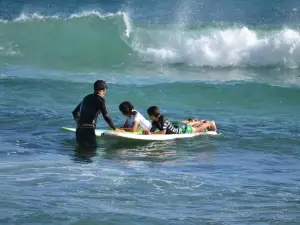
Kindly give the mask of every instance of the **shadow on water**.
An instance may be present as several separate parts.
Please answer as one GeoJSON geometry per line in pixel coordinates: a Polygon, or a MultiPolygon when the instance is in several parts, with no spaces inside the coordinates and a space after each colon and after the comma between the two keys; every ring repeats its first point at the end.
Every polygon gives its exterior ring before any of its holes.
{"type": "Polygon", "coordinates": [[[150,142],[138,141],[132,142],[124,141],[120,142],[113,143],[108,147],[104,151],[103,157],[107,159],[130,160],[148,161],[155,162],[159,162],[167,160],[171,160],[172,156],[176,155],[175,141],[155,142],[150,142]]]}
{"type": "Polygon", "coordinates": [[[214,152],[216,149],[211,138],[206,137],[187,140],[176,140],[153,142],[149,141],[145,142],[145,141],[120,140],[116,141],[108,140],[98,139],[98,148],[87,148],[79,147],[74,139],[72,140],[65,140],[63,144],[65,149],[69,149],[68,154],[75,163],[93,163],[94,157],[101,155],[102,159],[128,161],[144,161],[156,163],[159,163],[177,160],[178,157],[185,157],[186,155],[199,153],[203,156],[204,152],[214,152]]]}
{"type": "MultiPolygon", "coordinates": [[[[109,159],[118,159],[131,156],[136,154],[136,152],[142,152],[147,148],[146,153],[154,143],[148,142],[144,142],[138,141],[140,142],[124,141],[112,141],[102,140],[98,139],[98,147],[83,147],[78,145],[74,139],[70,140],[67,139],[63,141],[63,150],[71,150],[63,153],[70,155],[72,160],[77,163],[92,163],[94,157],[101,154],[104,158],[109,159]]],[[[152,154],[155,154],[155,149],[152,154]]],[[[164,152],[161,149],[160,152],[164,152]]]]}
{"type": "Polygon", "coordinates": [[[65,155],[69,155],[74,162],[77,163],[91,163],[94,161],[92,160],[96,155],[97,157],[97,147],[90,147],[90,148],[78,146],[78,145],[75,139],[63,139],[61,145],[62,148],[59,148],[64,151],[60,152],[60,153],[65,155]]]}
{"type": "Polygon", "coordinates": [[[76,146],[75,150],[74,148],[74,153],[73,158],[74,162],[79,163],[91,163],[94,161],[91,159],[97,155],[97,147],[85,148],[87,147],[76,146]]]}

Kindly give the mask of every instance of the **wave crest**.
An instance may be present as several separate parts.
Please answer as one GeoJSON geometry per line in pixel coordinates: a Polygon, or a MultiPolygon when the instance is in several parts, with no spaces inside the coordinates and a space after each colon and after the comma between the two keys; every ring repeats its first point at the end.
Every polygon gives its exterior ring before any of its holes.
{"type": "Polygon", "coordinates": [[[29,14],[22,14],[17,18],[11,21],[0,21],[0,29],[4,32],[0,37],[0,54],[5,63],[15,63],[36,64],[49,67],[78,68],[86,68],[95,69],[123,67],[148,66],[144,64],[161,65],[181,64],[191,67],[244,67],[281,66],[289,68],[298,68],[300,57],[300,33],[298,29],[284,28],[272,30],[251,29],[247,27],[208,25],[202,26],[166,25],[151,25],[135,24],[127,12],[101,13],[97,11],[85,11],[83,12],[62,17],[58,15],[46,16],[37,13],[29,14]]]}

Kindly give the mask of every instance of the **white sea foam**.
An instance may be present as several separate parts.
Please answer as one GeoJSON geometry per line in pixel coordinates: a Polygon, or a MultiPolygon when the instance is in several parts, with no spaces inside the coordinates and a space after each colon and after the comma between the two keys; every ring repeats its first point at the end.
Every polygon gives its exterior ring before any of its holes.
{"type": "Polygon", "coordinates": [[[174,33],[166,32],[164,37],[160,34],[152,37],[151,45],[149,46],[136,36],[135,49],[148,60],[153,62],[162,64],[183,63],[194,66],[228,67],[237,66],[266,66],[281,65],[293,68],[299,66],[300,52],[300,33],[296,30],[285,28],[281,30],[259,34],[258,31],[252,30],[246,27],[241,28],[236,28],[220,29],[216,28],[203,32],[184,32],[181,36],[174,33]],[[160,38],[160,42],[154,38],[160,38]]]}
{"type": "Polygon", "coordinates": [[[35,20],[40,20],[55,19],[59,19],[59,16],[54,15],[50,16],[48,16],[40,15],[39,13],[35,13],[31,14],[21,13],[23,14],[19,14],[21,15],[12,21],[17,22],[23,22],[35,20]]]}

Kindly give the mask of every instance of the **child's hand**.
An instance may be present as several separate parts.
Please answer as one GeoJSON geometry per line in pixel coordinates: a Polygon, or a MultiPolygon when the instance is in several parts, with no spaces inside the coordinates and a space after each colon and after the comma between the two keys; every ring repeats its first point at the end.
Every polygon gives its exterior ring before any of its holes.
{"type": "Polygon", "coordinates": [[[150,135],[152,133],[148,130],[144,130],[143,129],[142,134],[146,135],[150,135]]]}
{"type": "Polygon", "coordinates": [[[117,128],[113,131],[116,132],[126,132],[124,130],[117,128]]]}

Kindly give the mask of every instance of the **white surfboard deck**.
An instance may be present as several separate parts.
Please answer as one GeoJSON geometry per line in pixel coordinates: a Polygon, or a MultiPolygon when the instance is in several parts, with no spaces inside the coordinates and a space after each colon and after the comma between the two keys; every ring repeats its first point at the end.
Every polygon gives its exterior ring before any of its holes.
{"type": "MultiPolygon", "coordinates": [[[[109,132],[109,130],[101,129],[96,129],[95,132],[96,136],[101,137],[104,132],[109,132]]],[[[76,128],[73,128],[63,127],[60,129],[67,131],[69,131],[75,133],[76,132],[76,128]]]]}
{"type": "MultiPolygon", "coordinates": [[[[135,133],[125,132],[116,132],[108,130],[101,129],[97,129],[95,130],[96,136],[111,139],[120,139],[135,140],[156,141],[162,141],[167,140],[182,139],[196,137],[194,136],[207,135],[214,136],[219,134],[215,131],[212,131],[202,132],[190,134],[174,134],[162,135],[158,134],[144,135],[135,133]]],[[[76,132],[76,128],[61,127],[63,128],[61,129],[72,132],[76,132]]]]}
{"type": "Polygon", "coordinates": [[[112,132],[105,132],[101,135],[105,138],[116,139],[138,140],[149,141],[161,141],[178,139],[182,139],[191,138],[196,136],[205,135],[213,135],[213,136],[217,135],[217,132],[213,131],[209,131],[205,132],[202,132],[190,134],[170,134],[166,135],[156,134],[147,135],[137,134],[126,132],[122,133],[112,132]]]}

